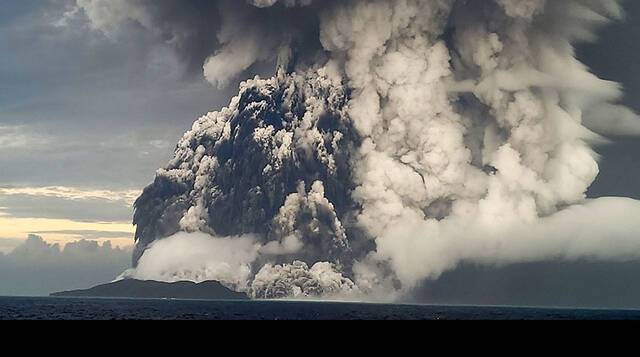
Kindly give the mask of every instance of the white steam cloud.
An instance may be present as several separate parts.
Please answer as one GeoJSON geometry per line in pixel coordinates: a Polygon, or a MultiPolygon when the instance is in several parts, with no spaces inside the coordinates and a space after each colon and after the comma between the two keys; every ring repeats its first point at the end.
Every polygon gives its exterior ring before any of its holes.
{"type": "Polygon", "coordinates": [[[239,291],[247,291],[251,269],[251,265],[257,257],[260,246],[256,242],[254,238],[250,236],[218,238],[201,233],[180,233],[171,237],[155,242],[140,260],[136,269],[125,272],[121,278],[132,278],[140,280],[150,280],[170,282],[187,281],[201,282],[215,280],[239,291]]]}
{"type": "Polygon", "coordinates": [[[257,297],[340,295],[349,292],[390,296],[392,291],[406,292],[425,279],[434,279],[463,262],[502,264],[550,259],[626,260],[640,257],[640,202],[610,198],[588,201],[585,193],[599,173],[598,158],[589,145],[601,137],[597,134],[640,133],[639,116],[618,104],[622,91],[618,84],[599,79],[574,57],[573,43],[594,39],[596,27],[623,14],[618,0],[503,0],[487,1],[435,0],[266,1],[253,1],[248,12],[237,12],[245,7],[223,7],[218,42],[222,45],[204,64],[205,75],[213,84],[224,85],[258,61],[280,55],[279,72],[273,79],[248,81],[229,107],[200,119],[179,145],[176,158],[141,199],[144,204],[170,181],[179,191],[184,183],[193,181],[182,197],[169,199],[162,221],[178,214],[181,231],[243,231],[246,226],[229,228],[215,219],[221,202],[243,190],[250,192],[248,202],[277,202],[278,211],[265,206],[249,214],[246,206],[236,209],[241,221],[264,222],[270,227],[252,236],[221,238],[180,234],[164,239],[161,233],[142,256],[132,277],[162,279],[217,279],[257,297]],[[284,197],[265,191],[265,182],[251,188],[230,184],[224,175],[238,169],[255,151],[236,157],[244,130],[252,131],[252,141],[268,148],[267,165],[254,156],[269,187],[289,187],[294,175],[287,163],[292,161],[297,171],[310,170],[306,157],[317,159],[330,177],[338,177],[342,185],[306,179],[284,197]],[[286,36],[273,31],[262,17],[263,11],[301,11],[316,20],[319,49],[296,46],[294,25],[286,36]],[[337,117],[339,125],[352,126],[357,139],[347,139],[344,131],[326,129],[327,112],[337,117]],[[347,152],[348,179],[343,179],[335,167],[341,152],[347,152]],[[352,202],[337,204],[338,188],[346,187],[352,202]],[[327,254],[310,254],[312,245],[327,254]],[[317,257],[338,257],[327,263],[317,257]],[[276,112],[279,120],[269,122],[276,112]]]}
{"type": "Polygon", "coordinates": [[[462,261],[498,265],[559,259],[571,261],[582,259],[590,259],[612,261],[627,261],[640,258],[640,246],[638,235],[640,224],[631,218],[640,214],[640,204],[635,200],[607,198],[572,206],[548,217],[542,218],[530,223],[518,222],[485,221],[481,216],[474,219],[452,217],[440,222],[425,220],[407,221],[390,229],[387,235],[377,240],[377,252],[372,256],[375,261],[390,261],[393,269],[399,279],[408,287],[414,286],[425,278],[436,279],[444,272],[454,268],[462,261]]]}
{"type": "Polygon", "coordinates": [[[301,246],[297,239],[292,242],[287,238],[281,248],[273,242],[264,246],[260,245],[256,237],[248,236],[218,238],[202,233],[179,233],[173,236],[153,243],[139,261],[138,266],[123,273],[118,279],[133,279],[172,282],[185,281],[202,282],[215,280],[234,290],[246,292],[256,298],[312,297],[327,294],[337,297],[355,297],[357,289],[352,281],[344,277],[329,263],[317,263],[311,268],[303,262],[297,261],[290,265],[277,265],[267,264],[262,267],[255,277],[252,276],[252,267],[261,253],[266,256],[273,255],[290,254],[301,246]]]}

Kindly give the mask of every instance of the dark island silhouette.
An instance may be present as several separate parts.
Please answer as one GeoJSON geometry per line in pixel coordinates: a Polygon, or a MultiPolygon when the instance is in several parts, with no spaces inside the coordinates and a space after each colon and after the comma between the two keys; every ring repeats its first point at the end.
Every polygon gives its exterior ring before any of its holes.
{"type": "Polygon", "coordinates": [[[209,300],[248,300],[249,298],[246,294],[233,291],[225,287],[217,281],[211,281],[196,283],[183,281],[181,282],[169,283],[154,281],[146,281],[127,279],[107,284],[101,285],[85,290],[77,290],[53,293],[49,296],[56,297],[85,297],[108,298],[131,298],[154,299],[186,299],[209,300]]]}

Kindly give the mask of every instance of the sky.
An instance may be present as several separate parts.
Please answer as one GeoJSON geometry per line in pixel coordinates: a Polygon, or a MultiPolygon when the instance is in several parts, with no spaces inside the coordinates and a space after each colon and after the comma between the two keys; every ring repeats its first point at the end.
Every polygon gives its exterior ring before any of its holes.
{"type": "Polygon", "coordinates": [[[179,137],[190,127],[194,119],[229,100],[198,76],[188,73],[170,50],[161,47],[149,49],[150,40],[134,31],[122,38],[114,39],[89,29],[87,22],[81,20],[68,24],[60,23],[71,1],[5,1],[0,17],[0,164],[0,238],[6,242],[0,248],[6,252],[30,233],[39,232],[49,242],[64,242],[82,238],[109,238],[121,246],[131,244],[132,234],[131,218],[133,202],[144,186],[151,182],[156,170],[167,162],[179,137]]]}
{"type": "MultiPolygon", "coordinates": [[[[4,0],[0,17],[0,271],[1,281],[18,280],[30,275],[32,284],[21,290],[10,284],[0,284],[0,294],[45,294],[53,288],[75,288],[116,275],[130,264],[128,248],[133,243],[132,204],[141,190],[152,181],[156,170],[171,158],[174,146],[197,117],[226,105],[235,91],[235,84],[221,90],[207,82],[201,72],[187,67],[173,49],[160,45],[143,31],[124,29],[115,37],[93,30],[84,16],[64,16],[72,7],[73,0],[4,0]],[[85,278],[46,286],[32,276],[48,271],[88,265],[74,257],[74,249],[92,250],[102,257],[104,268],[85,271],[85,278]],[[46,253],[51,260],[34,258],[46,253]]],[[[627,0],[628,15],[624,22],[610,26],[601,32],[601,42],[579,47],[579,57],[602,77],[622,82],[626,89],[625,105],[640,111],[640,70],[636,64],[640,62],[640,3],[627,0]]],[[[611,144],[596,148],[602,156],[600,177],[590,190],[590,197],[621,196],[640,198],[640,139],[633,137],[611,139],[611,144]]]]}
{"type": "MultiPolygon", "coordinates": [[[[133,244],[132,204],[143,188],[152,181],[156,170],[169,160],[176,142],[197,117],[227,102],[231,94],[221,92],[184,67],[171,50],[161,47],[149,48],[152,41],[137,31],[131,31],[116,39],[90,29],[88,21],[79,16],[71,23],[63,23],[64,15],[71,8],[72,0],[4,0],[0,14],[0,168],[0,268],[6,276],[13,249],[24,247],[31,233],[44,238],[43,244],[60,244],[62,249],[65,244],[83,239],[100,244],[109,241],[116,247],[126,249],[133,244]]],[[[130,265],[130,256],[123,260],[118,256],[107,274],[95,274],[94,283],[112,279],[130,265]]],[[[4,289],[10,284],[0,284],[0,294],[47,294],[52,287],[32,284],[36,288],[4,289]]],[[[58,288],[87,287],[77,284],[57,284],[58,288]]],[[[114,253],[105,249],[104,254],[114,253]]]]}

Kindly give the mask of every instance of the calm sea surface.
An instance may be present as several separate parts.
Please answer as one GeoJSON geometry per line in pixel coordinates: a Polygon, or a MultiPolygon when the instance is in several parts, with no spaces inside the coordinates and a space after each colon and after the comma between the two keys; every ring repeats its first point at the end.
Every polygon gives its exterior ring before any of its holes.
{"type": "Polygon", "coordinates": [[[343,303],[290,302],[258,301],[216,301],[105,299],[25,298],[0,297],[0,320],[125,320],[337,320],[354,319],[377,320],[476,320],[480,319],[501,320],[546,320],[553,319],[568,320],[583,319],[594,320],[640,320],[640,311],[618,310],[551,309],[529,308],[450,306],[386,305],[343,303]]]}

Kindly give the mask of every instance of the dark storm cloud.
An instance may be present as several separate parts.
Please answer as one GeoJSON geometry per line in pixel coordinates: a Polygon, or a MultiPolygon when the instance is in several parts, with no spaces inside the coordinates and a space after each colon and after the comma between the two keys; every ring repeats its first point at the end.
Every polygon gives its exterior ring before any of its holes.
{"type": "Polygon", "coordinates": [[[640,62],[640,50],[638,50],[640,37],[640,1],[626,0],[623,5],[626,13],[622,21],[613,22],[598,32],[598,41],[578,47],[578,56],[596,73],[602,78],[622,83],[625,88],[625,105],[640,111],[640,72],[636,65],[640,62]]]}
{"type": "MultiPolygon", "coordinates": [[[[612,23],[599,32],[598,41],[594,43],[585,44],[577,48],[579,58],[596,73],[603,78],[619,82],[624,86],[625,92],[623,103],[630,108],[640,112],[640,69],[637,65],[640,61],[640,2],[627,0],[623,3],[626,13],[623,21],[612,23]]],[[[596,151],[603,156],[600,163],[600,175],[589,191],[589,197],[620,196],[640,199],[640,142],[640,138],[635,137],[611,137],[609,144],[597,146],[596,151]]]]}
{"type": "Polygon", "coordinates": [[[173,145],[195,118],[227,101],[228,95],[220,95],[200,76],[186,76],[187,70],[182,58],[176,56],[177,52],[160,42],[150,33],[132,28],[124,29],[123,40],[111,39],[97,31],[88,30],[86,20],[76,19],[63,26],[58,23],[71,5],[70,1],[17,1],[3,4],[3,13],[0,19],[0,51],[3,55],[0,59],[0,158],[0,183],[19,185],[79,185],[93,187],[141,187],[151,180],[155,169],[169,158],[173,145]],[[16,142],[16,132],[24,140],[16,142]]]}
{"type": "Polygon", "coordinates": [[[631,138],[612,138],[610,144],[596,148],[597,152],[602,155],[602,159],[600,163],[600,175],[589,191],[590,197],[598,197],[611,196],[628,197],[640,199],[640,139],[635,137],[631,138]]]}
{"type": "MultiPolygon", "coordinates": [[[[219,45],[214,35],[219,29],[219,1],[203,0],[141,0],[134,3],[136,9],[143,9],[144,13],[138,17],[132,16],[129,21],[121,24],[125,27],[118,29],[119,37],[127,40],[132,33],[139,33],[141,28],[148,30],[148,34],[156,41],[164,44],[173,49],[186,66],[188,73],[201,76],[202,65],[205,59],[214,52],[219,45]]],[[[93,5],[89,2],[79,0],[78,4],[86,6],[85,9],[91,9],[93,5]]],[[[95,1],[94,3],[100,6],[100,1],[95,1]]],[[[119,24],[108,24],[113,27],[119,24]]],[[[106,15],[99,11],[98,15],[106,15]]]]}
{"type": "Polygon", "coordinates": [[[435,304],[534,306],[580,307],[597,308],[640,308],[640,290],[637,281],[640,270],[640,262],[611,263],[579,261],[577,262],[545,262],[509,265],[504,267],[495,267],[464,265],[453,271],[446,273],[436,281],[426,282],[406,301],[435,304]]]}
{"type": "Polygon", "coordinates": [[[211,83],[224,87],[241,77],[251,77],[250,73],[258,72],[266,62],[270,64],[268,72],[273,73],[273,64],[281,54],[281,50],[295,43],[295,57],[299,63],[306,55],[315,53],[320,47],[318,28],[318,9],[326,7],[335,1],[326,1],[294,6],[290,3],[256,7],[247,1],[219,0],[215,1],[185,0],[172,0],[152,1],[148,0],[112,2],[103,0],[75,0],[76,7],[66,15],[66,19],[88,18],[90,27],[111,38],[122,39],[130,32],[145,33],[157,43],[173,49],[191,74],[203,74],[211,83]]]}

